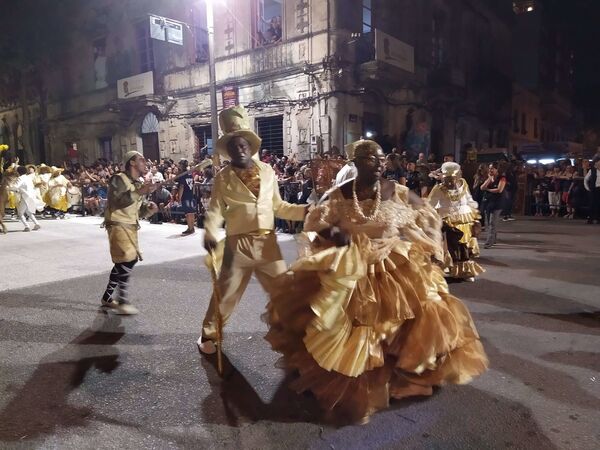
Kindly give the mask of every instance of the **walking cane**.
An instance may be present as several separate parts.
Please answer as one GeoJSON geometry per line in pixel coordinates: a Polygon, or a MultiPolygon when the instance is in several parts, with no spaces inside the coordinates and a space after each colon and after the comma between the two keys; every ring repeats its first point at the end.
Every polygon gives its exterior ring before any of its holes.
{"type": "Polygon", "coordinates": [[[209,252],[211,259],[210,269],[213,286],[213,292],[215,303],[215,308],[217,343],[216,342],[217,350],[217,369],[220,376],[223,376],[222,346],[223,334],[223,323],[220,309],[221,299],[221,295],[218,283],[218,277],[215,266],[215,255],[213,251],[209,252]]]}

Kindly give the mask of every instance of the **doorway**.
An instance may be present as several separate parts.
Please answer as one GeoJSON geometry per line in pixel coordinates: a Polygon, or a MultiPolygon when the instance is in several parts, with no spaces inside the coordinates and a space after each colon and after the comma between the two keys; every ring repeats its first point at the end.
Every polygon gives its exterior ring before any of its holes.
{"type": "Polygon", "coordinates": [[[156,161],[160,160],[159,139],[159,123],[157,118],[154,113],[149,112],[144,118],[141,129],[143,153],[144,157],[149,160],[156,161]]]}
{"type": "Polygon", "coordinates": [[[109,162],[113,162],[112,141],[112,137],[103,137],[99,139],[100,150],[102,158],[109,162]]]}
{"type": "Polygon", "coordinates": [[[146,133],[142,135],[143,153],[144,157],[148,160],[157,161],[160,159],[159,144],[158,133],[146,133]]]}

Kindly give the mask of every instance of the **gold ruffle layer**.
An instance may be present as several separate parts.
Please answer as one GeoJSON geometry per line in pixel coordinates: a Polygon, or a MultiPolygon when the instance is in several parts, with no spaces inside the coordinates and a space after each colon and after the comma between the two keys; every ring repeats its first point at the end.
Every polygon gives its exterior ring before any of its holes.
{"type": "Polygon", "coordinates": [[[447,268],[447,276],[454,278],[466,278],[475,277],[485,272],[485,269],[474,260],[467,261],[463,261],[453,262],[451,267],[447,268]]]}
{"type": "Polygon", "coordinates": [[[362,418],[388,405],[390,398],[400,398],[412,395],[430,395],[433,386],[448,383],[465,383],[486,370],[487,360],[469,312],[458,299],[449,294],[441,269],[431,263],[430,255],[419,245],[408,243],[398,238],[370,240],[364,236],[355,236],[349,247],[326,249],[298,261],[280,282],[280,291],[271,299],[266,316],[270,329],[266,337],[274,349],[282,353],[289,369],[297,369],[300,375],[291,385],[297,392],[312,390],[323,407],[353,419],[362,418]]]}

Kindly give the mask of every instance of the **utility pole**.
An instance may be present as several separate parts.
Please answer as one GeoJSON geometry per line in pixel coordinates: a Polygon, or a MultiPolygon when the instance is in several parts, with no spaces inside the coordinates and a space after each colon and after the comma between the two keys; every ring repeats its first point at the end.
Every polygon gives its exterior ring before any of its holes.
{"type": "Polygon", "coordinates": [[[216,150],[216,143],[218,136],[218,119],[217,106],[216,83],[215,57],[214,28],[214,17],[213,2],[217,0],[205,0],[206,4],[207,25],[208,33],[209,72],[209,86],[211,117],[211,131],[213,158],[213,164],[216,170],[220,164],[220,158],[216,150]]]}

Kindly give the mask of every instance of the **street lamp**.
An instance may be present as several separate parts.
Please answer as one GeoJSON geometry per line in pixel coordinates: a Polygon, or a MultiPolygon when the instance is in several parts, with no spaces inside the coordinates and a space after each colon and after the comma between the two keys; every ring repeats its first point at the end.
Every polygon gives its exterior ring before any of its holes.
{"type": "Polygon", "coordinates": [[[205,0],[206,6],[207,27],[208,35],[209,70],[209,90],[211,114],[211,133],[213,157],[213,164],[216,169],[219,166],[220,162],[219,156],[216,150],[216,141],[218,137],[218,121],[217,106],[216,83],[215,58],[214,29],[214,20],[213,3],[219,0],[205,0]]]}

